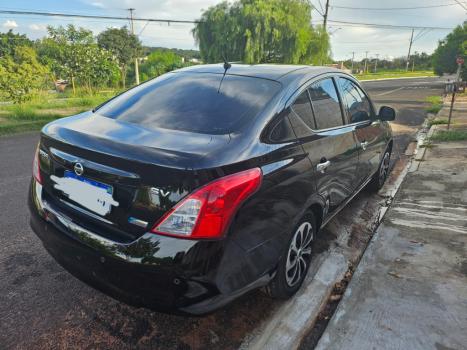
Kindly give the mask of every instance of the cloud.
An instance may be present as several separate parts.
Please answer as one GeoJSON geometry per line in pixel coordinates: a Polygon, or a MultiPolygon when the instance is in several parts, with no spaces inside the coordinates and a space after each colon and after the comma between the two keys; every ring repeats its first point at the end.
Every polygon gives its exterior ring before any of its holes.
{"type": "Polygon", "coordinates": [[[91,2],[90,5],[96,7],[101,8],[105,8],[106,6],[101,2],[91,2]]]}
{"type": "Polygon", "coordinates": [[[33,23],[29,25],[28,28],[34,31],[42,31],[46,29],[46,26],[41,24],[39,24],[33,23]]]}
{"type": "Polygon", "coordinates": [[[6,20],[3,24],[2,26],[5,28],[10,29],[17,28],[18,26],[17,22],[13,20],[6,20]]]}

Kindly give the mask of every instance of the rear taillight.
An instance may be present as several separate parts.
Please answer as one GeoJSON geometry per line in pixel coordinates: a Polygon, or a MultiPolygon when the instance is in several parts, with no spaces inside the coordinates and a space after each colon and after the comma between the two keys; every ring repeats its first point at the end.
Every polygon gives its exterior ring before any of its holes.
{"type": "Polygon", "coordinates": [[[260,187],[262,179],[262,171],[258,168],[254,168],[249,170],[226,176],[216,180],[206,185],[195,191],[176,205],[156,224],[152,230],[154,233],[193,239],[217,239],[222,238],[228,226],[240,205],[260,187]]]}
{"type": "Polygon", "coordinates": [[[40,168],[39,151],[39,144],[36,149],[36,150],[33,162],[33,166],[32,173],[33,171],[33,176],[38,183],[42,184],[42,180],[40,172],[40,168]]]}

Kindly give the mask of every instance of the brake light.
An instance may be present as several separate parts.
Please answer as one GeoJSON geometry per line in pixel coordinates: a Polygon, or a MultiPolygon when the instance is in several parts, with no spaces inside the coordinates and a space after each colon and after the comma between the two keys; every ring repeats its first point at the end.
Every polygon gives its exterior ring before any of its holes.
{"type": "Polygon", "coordinates": [[[151,231],[158,234],[174,236],[193,239],[215,239],[222,238],[229,223],[242,203],[260,187],[262,179],[262,173],[259,167],[223,177],[205,185],[188,196],[176,205],[157,223],[151,231]]]}
{"type": "Polygon", "coordinates": [[[33,176],[38,183],[42,184],[42,180],[40,172],[40,168],[39,151],[39,145],[38,143],[35,154],[33,162],[33,168],[32,170],[33,176]]]}

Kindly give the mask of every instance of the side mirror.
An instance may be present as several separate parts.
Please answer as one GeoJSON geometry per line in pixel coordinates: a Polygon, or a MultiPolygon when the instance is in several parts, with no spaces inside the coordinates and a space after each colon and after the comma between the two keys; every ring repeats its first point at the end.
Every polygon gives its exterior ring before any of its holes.
{"type": "Polygon", "coordinates": [[[394,121],[395,119],[396,113],[394,109],[390,107],[386,106],[382,106],[379,111],[378,116],[379,119],[383,121],[394,121]]]}

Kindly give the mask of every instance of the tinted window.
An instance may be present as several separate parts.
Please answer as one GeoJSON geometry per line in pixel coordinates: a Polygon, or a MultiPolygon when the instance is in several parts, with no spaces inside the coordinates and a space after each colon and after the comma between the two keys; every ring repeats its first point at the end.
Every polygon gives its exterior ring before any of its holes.
{"type": "Polygon", "coordinates": [[[281,119],[273,128],[270,135],[270,140],[273,142],[284,142],[289,141],[295,139],[295,135],[290,125],[289,121],[287,117],[282,117],[281,119]]]}
{"type": "Polygon", "coordinates": [[[297,98],[292,106],[292,110],[303,120],[308,127],[312,129],[317,129],[314,120],[313,113],[308,95],[306,91],[305,91],[297,98]]]}
{"type": "Polygon", "coordinates": [[[343,101],[347,108],[349,115],[350,123],[358,122],[370,119],[371,113],[371,108],[370,103],[368,99],[361,89],[348,79],[343,78],[339,78],[339,83],[341,88],[343,101]]]}
{"type": "Polygon", "coordinates": [[[212,134],[223,134],[235,131],[243,124],[255,117],[272,97],[280,90],[280,84],[269,80],[254,78],[226,75],[221,85],[222,74],[215,74],[170,73],[148,82],[126,92],[110,101],[99,109],[97,113],[113,119],[139,124],[151,128],[160,128],[181,130],[212,134]]]}
{"type": "Polygon", "coordinates": [[[340,105],[336,89],[334,85],[333,80],[329,78],[320,81],[312,85],[309,90],[318,129],[325,129],[340,126],[344,123],[343,122],[340,105]]]}

